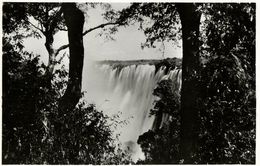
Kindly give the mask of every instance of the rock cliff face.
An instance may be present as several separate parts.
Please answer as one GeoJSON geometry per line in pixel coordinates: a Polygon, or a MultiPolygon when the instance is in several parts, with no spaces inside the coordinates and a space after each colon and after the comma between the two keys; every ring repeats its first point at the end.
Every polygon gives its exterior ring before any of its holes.
{"type": "Polygon", "coordinates": [[[96,61],[97,63],[103,65],[101,64],[106,64],[112,66],[114,68],[122,68],[127,66],[136,65],[146,65],[146,64],[150,65],[154,65],[156,68],[156,72],[162,66],[164,66],[169,69],[170,68],[175,68],[179,69],[181,68],[181,64],[182,60],[178,58],[166,58],[168,59],[156,60],[137,60],[128,60],[126,61],[112,60],[96,61]]]}

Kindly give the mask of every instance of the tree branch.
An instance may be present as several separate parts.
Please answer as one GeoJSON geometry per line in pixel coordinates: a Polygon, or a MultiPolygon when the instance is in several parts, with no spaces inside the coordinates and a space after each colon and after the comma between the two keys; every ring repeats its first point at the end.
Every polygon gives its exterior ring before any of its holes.
{"type": "MultiPolygon", "coordinates": [[[[89,29],[84,32],[83,35],[84,36],[89,33],[97,29],[102,28],[109,25],[116,25],[120,23],[118,22],[110,22],[102,24],[101,24],[95,27],[89,29]]],[[[65,44],[67,45],[64,45],[60,47],[56,50],[55,56],[56,56],[60,53],[59,52],[69,47],[69,44],[65,44]]]]}
{"type": "Polygon", "coordinates": [[[55,52],[55,56],[56,56],[60,53],[59,52],[69,47],[69,44],[65,44],[67,45],[64,45],[58,48],[55,52]]]}
{"type": "Polygon", "coordinates": [[[43,29],[40,28],[29,21],[27,21],[29,24],[44,34],[44,33],[43,29]]]}
{"type": "Polygon", "coordinates": [[[67,54],[67,52],[64,52],[60,59],[56,62],[58,63],[62,63],[61,62],[67,54]]]}
{"type": "Polygon", "coordinates": [[[87,30],[83,33],[83,36],[92,31],[97,29],[102,28],[109,25],[115,25],[120,23],[118,22],[110,22],[102,24],[101,24],[95,27],[91,28],[87,30]]]}
{"type": "Polygon", "coordinates": [[[42,30],[42,32],[45,32],[46,29],[45,30],[42,28],[47,28],[45,27],[43,22],[40,18],[34,17],[33,18],[37,21],[38,21],[41,26],[42,30]]]}
{"type": "Polygon", "coordinates": [[[68,29],[60,27],[58,27],[58,30],[63,31],[68,31],[68,29]]]}

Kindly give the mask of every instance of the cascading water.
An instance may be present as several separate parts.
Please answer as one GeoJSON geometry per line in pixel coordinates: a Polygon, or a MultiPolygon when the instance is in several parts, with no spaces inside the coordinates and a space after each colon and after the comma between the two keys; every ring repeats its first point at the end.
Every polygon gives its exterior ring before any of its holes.
{"type": "MultiPolygon", "coordinates": [[[[121,120],[128,120],[127,124],[117,130],[121,133],[119,139],[124,145],[129,147],[133,160],[141,159],[144,158],[143,153],[137,143],[138,136],[152,128],[155,117],[150,115],[150,110],[153,108],[156,97],[152,94],[158,82],[164,79],[171,79],[176,83],[175,90],[179,91],[181,84],[181,69],[175,69],[169,70],[169,72],[165,74],[166,67],[163,66],[156,72],[155,66],[146,64],[132,65],[122,67],[114,67],[108,64],[90,64],[85,72],[86,77],[83,83],[83,90],[87,90],[87,100],[96,104],[99,109],[103,110],[105,114],[112,115],[121,112],[121,120]]],[[[163,116],[162,124],[167,120],[167,116],[163,116]]]]}

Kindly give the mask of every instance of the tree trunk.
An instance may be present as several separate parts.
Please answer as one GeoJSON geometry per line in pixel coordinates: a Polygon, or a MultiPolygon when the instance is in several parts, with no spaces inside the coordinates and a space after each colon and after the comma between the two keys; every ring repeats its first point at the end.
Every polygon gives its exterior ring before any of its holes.
{"type": "Polygon", "coordinates": [[[66,25],[68,29],[69,45],[70,53],[69,74],[69,78],[67,88],[64,94],[59,103],[59,112],[63,112],[63,113],[73,109],[75,107],[79,100],[81,96],[81,89],[82,73],[84,57],[83,36],[82,36],[84,21],[84,16],[82,12],[77,8],[75,3],[66,3],[62,4],[62,9],[64,16],[66,25]]]}
{"type": "MultiPolygon", "coordinates": [[[[52,42],[48,39],[46,39],[45,46],[47,50],[49,55],[48,68],[48,74],[52,74],[54,70],[55,62],[55,49],[53,47],[53,39],[52,42]]],[[[53,38],[53,36],[50,37],[53,38]]]]}
{"type": "Polygon", "coordinates": [[[181,133],[180,152],[181,158],[184,159],[184,163],[193,163],[192,158],[196,150],[197,135],[198,125],[198,98],[199,92],[198,79],[199,57],[199,38],[198,40],[199,33],[199,29],[201,13],[197,12],[195,4],[186,3],[184,4],[176,4],[176,6],[180,16],[182,28],[183,50],[182,73],[182,79],[181,102],[181,133]]]}
{"type": "Polygon", "coordinates": [[[52,83],[51,83],[53,75],[52,77],[52,75],[54,70],[55,62],[55,49],[53,47],[54,38],[53,37],[52,32],[45,32],[45,34],[44,34],[46,38],[45,45],[45,47],[48,53],[49,59],[47,69],[45,74],[46,80],[46,85],[48,89],[52,89],[52,83]]]}
{"type": "Polygon", "coordinates": [[[83,32],[84,18],[84,14],[77,8],[75,3],[65,3],[63,4],[62,5],[62,9],[64,16],[66,25],[68,29],[69,48],[70,52],[69,73],[69,78],[67,88],[64,95],[61,99],[59,103],[59,112],[63,114],[64,113],[71,110],[75,107],[79,100],[81,96],[81,91],[82,73],[84,57],[83,37],[82,32],[83,32]]]}
{"type": "MultiPolygon", "coordinates": [[[[81,96],[81,91],[82,73],[84,57],[83,37],[82,35],[84,20],[84,16],[82,12],[77,8],[75,3],[63,3],[61,9],[63,13],[66,25],[68,30],[69,48],[70,52],[69,71],[69,78],[67,86],[65,93],[61,98],[58,104],[58,117],[61,118],[54,123],[55,129],[55,149],[63,149],[69,162],[70,163],[74,163],[77,161],[77,157],[78,153],[74,153],[75,151],[75,146],[79,146],[77,144],[72,146],[70,142],[72,140],[67,140],[68,142],[64,141],[64,136],[66,139],[66,131],[69,130],[68,126],[70,117],[68,115],[69,111],[73,111],[81,96]],[[73,150],[69,149],[73,147],[73,150]]],[[[59,160],[53,162],[56,164],[63,164],[67,162],[63,155],[64,155],[62,151],[57,151],[59,160]]]]}

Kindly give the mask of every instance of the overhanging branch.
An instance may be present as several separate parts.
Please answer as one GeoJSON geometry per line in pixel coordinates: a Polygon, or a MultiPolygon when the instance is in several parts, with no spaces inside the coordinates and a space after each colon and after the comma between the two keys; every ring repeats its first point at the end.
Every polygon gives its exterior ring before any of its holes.
{"type": "Polygon", "coordinates": [[[102,28],[109,25],[116,25],[120,23],[117,22],[111,22],[107,23],[101,24],[95,27],[91,28],[87,30],[83,33],[83,36],[92,31],[97,29],[102,28]]]}
{"type": "Polygon", "coordinates": [[[69,47],[69,44],[65,44],[67,45],[64,45],[58,48],[55,52],[55,56],[56,56],[60,53],[59,52],[69,47]]]}
{"type": "Polygon", "coordinates": [[[30,25],[44,34],[44,33],[43,29],[40,28],[35,25],[29,21],[27,21],[30,25]]]}
{"type": "Polygon", "coordinates": [[[61,62],[67,54],[66,52],[64,53],[63,54],[59,60],[58,59],[57,63],[61,63],[61,62]]]}
{"type": "Polygon", "coordinates": [[[58,27],[58,30],[63,31],[68,31],[68,29],[60,27],[58,27]]]}
{"type": "MultiPolygon", "coordinates": [[[[102,28],[106,26],[112,25],[116,25],[120,23],[118,22],[109,22],[107,23],[101,24],[95,27],[89,29],[84,32],[83,35],[84,36],[89,33],[97,29],[102,28]]],[[[60,53],[59,52],[69,47],[69,44],[65,44],[67,45],[64,45],[60,47],[56,50],[55,56],[56,56],[60,53]]]]}

